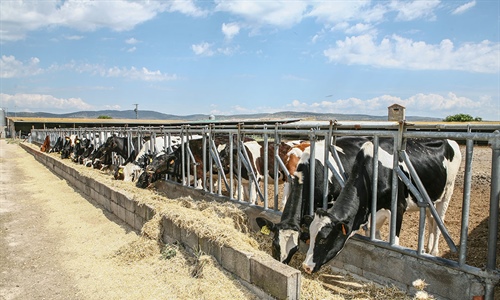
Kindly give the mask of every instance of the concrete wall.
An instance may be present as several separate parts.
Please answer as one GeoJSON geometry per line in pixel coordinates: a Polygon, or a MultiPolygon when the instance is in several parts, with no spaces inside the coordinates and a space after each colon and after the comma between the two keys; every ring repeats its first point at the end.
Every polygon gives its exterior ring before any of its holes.
{"type": "MultiPolygon", "coordinates": [[[[301,272],[281,263],[271,257],[263,258],[225,246],[221,247],[207,239],[199,237],[183,228],[179,227],[167,218],[163,217],[161,223],[163,235],[163,242],[167,243],[178,242],[192,252],[196,253],[201,251],[214,257],[223,268],[232,273],[246,286],[263,299],[300,299],[301,272]]],[[[80,174],[77,170],[50,156],[28,146],[21,144],[23,148],[54,173],[68,181],[73,186],[107,210],[138,231],[142,229],[143,225],[155,215],[155,211],[153,207],[146,205],[138,204],[131,196],[107,186],[89,177],[80,174]]]]}
{"type": "MultiPolygon", "coordinates": [[[[418,278],[429,284],[425,290],[438,299],[468,300],[484,295],[484,283],[481,278],[443,263],[435,263],[417,256],[413,256],[351,238],[337,258],[329,264],[336,271],[360,277],[384,285],[393,285],[410,294],[416,293],[411,283],[418,278]]],[[[202,251],[215,257],[222,267],[234,274],[263,298],[267,295],[280,299],[299,299],[301,272],[282,264],[271,258],[265,259],[255,257],[251,254],[225,247],[220,248],[209,241],[198,237],[177,226],[167,219],[163,218],[164,242],[178,241],[193,251],[202,251]]],[[[146,205],[139,205],[126,194],[108,187],[78,172],[60,161],[33,148],[20,144],[40,162],[55,173],[64,178],[98,203],[137,230],[141,230],[142,226],[155,215],[154,209],[146,205]]],[[[193,199],[208,198],[217,201],[227,201],[227,198],[214,195],[204,191],[184,187],[174,183],[162,181],[155,184],[157,189],[167,191],[173,197],[190,195],[193,199]]],[[[258,230],[255,220],[256,215],[264,215],[274,221],[279,221],[279,217],[275,214],[263,211],[259,208],[241,205],[241,209],[249,216],[250,228],[258,230]]]]}

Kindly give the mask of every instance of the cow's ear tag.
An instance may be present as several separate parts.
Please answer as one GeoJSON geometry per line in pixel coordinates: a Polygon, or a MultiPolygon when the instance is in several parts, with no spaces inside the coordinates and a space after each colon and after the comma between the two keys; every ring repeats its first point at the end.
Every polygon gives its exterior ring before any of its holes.
{"type": "Polygon", "coordinates": [[[343,235],[347,235],[346,229],[344,224],[342,224],[341,227],[343,235]]]}
{"type": "Polygon", "coordinates": [[[123,169],[119,169],[118,173],[119,172],[121,174],[123,174],[123,169]]]}
{"type": "Polygon", "coordinates": [[[261,228],[260,232],[266,235],[269,235],[270,234],[270,230],[267,225],[265,225],[261,228]]]}

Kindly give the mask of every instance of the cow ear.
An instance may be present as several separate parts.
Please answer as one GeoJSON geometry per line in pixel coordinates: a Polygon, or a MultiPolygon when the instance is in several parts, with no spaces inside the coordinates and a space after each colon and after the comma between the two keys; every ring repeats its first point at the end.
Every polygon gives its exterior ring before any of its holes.
{"type": "Polygon", "coordinates": [[[321,217],[326,216],[330,215],[329,214],[326,210],[322,208],[318,208],[317,210],[316,208],[315,214],[319,215],[321,217]]]}
{"type": "Polygon", "coordinates": [[[257,217],[256,220],[257,225],[261,228],[260,232],[266,235],[269,235],[270,232],[275,231],[276,225],[271,221],[261,217],[257,217]]]}
{"type": "Polygon", "coordinates": [[[340,222],[336,224],[336,228],[345,236],[347,236],[349,232],[349,228],[347,224],[343,222],[340,222]]]}
{"type": "Polygon", "coordinates": [[[303,218],[303,220],[306,226],[309,227],[313,220],[314,216],[310,215],[305,215],[303,218]]]}

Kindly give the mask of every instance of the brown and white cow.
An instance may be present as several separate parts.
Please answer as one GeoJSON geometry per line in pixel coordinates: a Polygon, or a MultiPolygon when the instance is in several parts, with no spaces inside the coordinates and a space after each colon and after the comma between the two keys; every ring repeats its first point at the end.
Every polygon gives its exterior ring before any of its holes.
{"type": "Polygon", "coordinates": [[[43,144],[41,145],[40,150],[40,151],[45,153],[49,152],[51,148],[50,145],[50,137],[48,134],[45,139],[43,144]]]}

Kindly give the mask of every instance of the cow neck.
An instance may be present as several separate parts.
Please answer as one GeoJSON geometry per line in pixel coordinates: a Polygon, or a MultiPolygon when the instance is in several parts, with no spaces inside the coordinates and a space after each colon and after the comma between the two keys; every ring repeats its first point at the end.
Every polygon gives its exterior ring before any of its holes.
{"type": "Polygon", "coordinates": [[[370,166],[370,160],[366,159],[362,150],[358,155],[354,163],[351,174],[339,196],[332,206],[328,211],[334,220],[343,222],[349,225],[349,232],[358,230],[362,224],[366,222],[370,208],[370,179],[368,170],[365,167],[365,163],[370,166]]]}
{"type": "Polygon", "coordinates": [[[303,183],[300,183],[298,178],[295,176],[292,182],[291,196],[285,205],[282,215],[281,219],[281,223],[287,223],[287,224],[299,226],[301,221],[302,215],[302,210],[303,196],[302,198],[303,183]]]}

